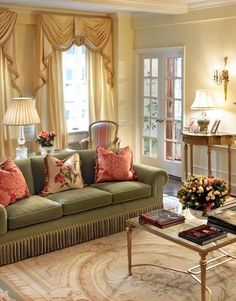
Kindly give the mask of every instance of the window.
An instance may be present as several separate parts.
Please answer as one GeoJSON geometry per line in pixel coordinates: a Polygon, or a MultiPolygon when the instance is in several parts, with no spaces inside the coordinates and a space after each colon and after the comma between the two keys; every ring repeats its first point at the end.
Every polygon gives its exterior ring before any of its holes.
{"type": "Polygon", "coordinates": [[[86,57],[85,53],[87,49],[83,46],[80,47],[73,45],[69,50],[63,53],[63,84],[64,90],[65,112],[65,116],[67,123],[67,128],[69,133],[77,131],[88,131],[89,122],[88,113],[88,94],[86,57]]]}

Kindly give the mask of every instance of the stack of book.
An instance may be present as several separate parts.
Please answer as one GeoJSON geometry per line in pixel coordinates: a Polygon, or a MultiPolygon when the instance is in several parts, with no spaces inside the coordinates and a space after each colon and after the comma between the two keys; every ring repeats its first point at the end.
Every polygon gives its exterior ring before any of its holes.
{"type": "Polygon", "coordinates": [[[148,223],[158,227],[160,228],[164,228],[172,226],[177,224],[182,223],[185,221],[185,217],[174,212],[164,209],[159,209],[144,214],[140,214],[139,219],[140,224],[148,223]]]}
{"type": "Polygon", "coordinates": [[[236,206],[234,206],[229,209],[223,210],[219,213],[213,216],[213,215],[208,216],[208,224],[213,225],[222,229],[226,231],[231,233],[236,234],[236,206]]]}
{"type": "Polygon", "coordinates": [[[198,226],[178,233],[179,237],[183,238],[198,244],[200,245],[204,245],[227,236],[227,232],[215,226],[203,224],[203,225],[198,226]]]}

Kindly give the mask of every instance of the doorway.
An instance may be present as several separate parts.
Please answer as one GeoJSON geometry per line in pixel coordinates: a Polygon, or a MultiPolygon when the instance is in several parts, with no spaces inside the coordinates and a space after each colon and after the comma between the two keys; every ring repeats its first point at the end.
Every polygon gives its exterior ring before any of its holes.
{"type": "Polygon", "coordinates": [[[144,52],[139,55],[140,73],[140,111],[139,126],[141,134],[139,136],[140,162],[148,165],[155,166],[165,169],[168,174],[182,178],[182,137],[181,137],[183,113],[183,85],[184,81],[183,74],[183,49],[164,49],[157,49],[150,52],[144,52]]]}

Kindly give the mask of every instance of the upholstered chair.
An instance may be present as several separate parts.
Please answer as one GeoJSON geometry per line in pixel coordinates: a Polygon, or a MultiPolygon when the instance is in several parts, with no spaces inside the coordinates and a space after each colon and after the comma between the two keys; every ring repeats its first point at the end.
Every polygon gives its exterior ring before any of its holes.
{"type": "Polygon", "coordinates": [[[105,147],[105,148],[116,147],[120,148],[120,140],[117,136],[118,132],[118,125],[116,122],[108,120],[100,120],[102,121],[97,121],[90,124],[89,127],[89,137],[86,138],[80,141],[79,140],[80,149],[84,149],[89,148],[94,149],[98,146],[105,147]]]}

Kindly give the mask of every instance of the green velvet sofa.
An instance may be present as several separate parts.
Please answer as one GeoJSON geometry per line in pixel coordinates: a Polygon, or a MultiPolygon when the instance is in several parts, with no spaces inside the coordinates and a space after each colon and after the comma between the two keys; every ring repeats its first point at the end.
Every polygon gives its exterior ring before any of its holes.
{"type": "MultiPolygon", "coordinates": [[[[87,187],[80,189],[75,189],[48,195],[47,197],[42,197],[37,194],[43,189],[44,181],[44,164],[42,156],[35,156],[27,159],[17,160],[15,162],[21,170],[25,178],[29,188],[31,196],[8,206],[5,208],[0,204],[0,265],[8,264],[19,260],[53,251],[90,240],[124,230],[126,226],[126,220],[141,213],[163,207],[163,187],[168,178],[167,173],[162,169],[139,164],[134,164],[134,169],[138,176],[138,181],[111,182],[101,183],[94,183],[95,169],[95,150],[80,150],[81,166],[82,175],[87,187]]],[[[61,159],[69,156],[71,153],[66,152],[55,154],[55,157],[61,159]]]]}

